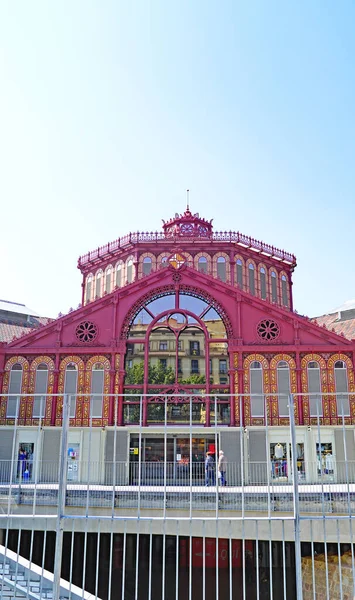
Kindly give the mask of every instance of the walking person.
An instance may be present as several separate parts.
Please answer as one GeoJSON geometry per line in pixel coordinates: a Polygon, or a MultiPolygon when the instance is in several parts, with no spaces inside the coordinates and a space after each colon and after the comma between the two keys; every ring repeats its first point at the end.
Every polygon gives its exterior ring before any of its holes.
{"type": "Polygon", "coordinates": [[[211,485],[215,485],[215,473],[214,466],[215,468],[213,456],[211,452],[207,452],[206,454],[205,465],[205,483],[206,487],[211,485]]]}
{"type": "Polygon", "coordinates": [[[224,453],[221,449],[219,452],[219,457],[218,466],[220,482],[221,486],[226,486],[226,477],[227,459],[224,454],[224,453]]]}

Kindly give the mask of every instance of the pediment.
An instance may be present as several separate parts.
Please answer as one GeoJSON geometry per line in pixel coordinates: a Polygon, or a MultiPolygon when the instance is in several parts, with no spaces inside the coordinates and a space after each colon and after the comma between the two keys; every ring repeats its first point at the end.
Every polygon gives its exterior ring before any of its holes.
{"type": "Polygon", "coordinates": [[[330,345],[339,346],[352,345],[351,341],[326,329],[299,315],[262,300],[246,292],[184,265],[176,270],[171,266],[156,271],[145,277],[114,291],[107,295],[9,343],[6,348],[31,348],[35,349],[108,347],[117,344],[124,321],[128,319],[133,307],[156,293],[172,293],[178,284],[193,294],[198,292],[214,299],[221,308],[225,319],[230,322],[227,328],[231,337],[238,338],[243,345],[283,345],[330,345]],[[88,339],[83,342],[81,335],[85,334],[86,322],[88,339]],[[269,328],[270,335],[276,332],[274,338],[266,340],[269,328]]]}

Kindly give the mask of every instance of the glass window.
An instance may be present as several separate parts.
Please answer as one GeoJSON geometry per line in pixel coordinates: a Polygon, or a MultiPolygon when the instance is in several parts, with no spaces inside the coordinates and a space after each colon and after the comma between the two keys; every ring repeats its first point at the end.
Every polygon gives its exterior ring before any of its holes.
{"type": "Polygon", "coordinates": [[[10,372],[9,388],[8,395],[7,405],[6,418],[15,418],[20,404],[20,397],[21,391],[23,370],[21,365],[17,363],[12,368],[10,372]],[[16,394],[16,396],[12,396],[12,394],[16,394]]]}
{"type": "Polygon", "coordinates": [[[206,257],[203,256],[199,258],[198,263],[198,271],[202,272],[203,273],[207,273],[208,262],[206,257]]]}
{"type": "Polygon", "coordinates": [[[93,368],[92,372],[91,387],[91,392],[92,396],[91,401],[91,416],[94,418],[101,418],[102,416],[103,397],[104,383],[104,369],[101,363],[96,363],[93,368]]]}
{"type": "Polygon", "coordinates": [[[143,261],[143,273],[144,275],[148,275],[151,273],[152,269],[152,259],[149,257],[145,257],[143,261]]]}
{"type": "Polygon", "coordinates": [[[346,416],[350,416],[350,405],[348,391],[348,386],[347,369],[345,363],[342,361],[337,361],[334,368],[335,374],[335,384],[337,396],[336,395],[337,406],[337,410],[338,416],[342,417],[342,415],[346,416]]]}
{"type": "Polygon", "coordinates": [[[288,307],[288,297],[287,280],[285,275],[282,275],[281,282],[282,302],[285,307],[288,307]]]}
{"type": "Polygon", "coordinates": [[[86,300],[87,302],[91,300],[92,290],[92,277],[90,274],[87,278],[86,283],[86,300]]]}
{"type": "Polygon", "coordinates": [[[106,272],[106,288],[105,286],[106,293],[110,293],[111,291],[111,276],[112,272],[111,268],[108,268],[106,272]]]}
{"type": "Polygon", "coordinates": [[[261,297],[262,299],[266,299],[267,295],[266,280],[266,273],[264,268],[262,266],[260,269],[260,289],[261,297]]]}
{"type": "Polygon", "coordinates": [[[199,361],[196,359],[192,359],[191,362],[191,374],[199,374],[199,361]]]}
{"type": "Polygon", "coordinates": [[[225,359],[220,359],[219,362],[219,373],[222,374],[227,374],[227,360],[225,359]]]}
{"type": "Polygon", "coordinates": [[[322,416],[321,386],[320,371],[319,365],[315,360],[308,363],[307,375],[308,377],[308,390],[311,395],[309,396],[310,416],[317,417],[317,407],[318,409],[318,415],[322,416]]]}
{"type": "Polygon", "coordinates": [[[70,417],[74,418],[76,413],[76,402],[77,386],[78,376],[77,367],[74,363],[70,363],[66,368],[65,377],[64,390],[64,394],[68,394],[70,397],[70,417]]]}
{"type": "Polygon", "coordinates": [[[121,287],[122,285],[122,264],[119,263],[116,268],[116,285],[117,287],[121,287]]]}
{"type": "Polygon", "coordinates": [[[289,366],[286,361],[280,361],[277,366],[277,386],[278,394],[279,416],[282,417],[289,416],[288,405],[289,401],[290,387],[290,377],[289,366]]]}
{"type": "Polygon", "coordinates": [[[163,267],[167,267],[169,264],[168,260],[168,256],[163,256],[161,260],[161,266],[163,267]]]}
{"type": "Polygon", "coordinates": [[[126,275],[127,283],[131,283],[133,280],[133,259],[131,258],[129,259],[128,259],[126,267],[127,269],[126,275]]]}
{"type": "Polygon", "coordinates": [[[165,369],[167,368],[167,359],[165,358],[161,358],[160,360],[159,358],[159,363],[162,368],[165,369]]]}
{"type": "Polygon", "coordinates": [[[257,361],[251,362],[250,371],[250,382],[251,404],[251,413],[252,417],[264,417],[264,409],[263,386],[263,373],[261,363],[257,361]]]}
{"type": "Polygon", "coordinates": [[[32,414],[33,418],[43,418],[45,414],[45,407],[47,390],[48,380],[48,369],[47,365],[43,363],[38,366],[36,371],[35,390],[33,408],[32,414]]]}
{"type": "Polygon", "coordinates": [[[225,282],[226,280],[226,259],[223,257],[218,257],[217,262],[217,276],[220,280],[225,282]]]}
{"type": "Polygon", "coordinates": [[[102,276],[101,272],[100,272],[96,274],[96,291],[95,293],[97,298],[101,296],[101,280],[102,276]]]}
{"type": "Polygon", "coordinates": [[[190,341],[190,354],[193,355],[200,355],[200,345],[199,341],[190,341]]]}
{"type": "Polygon", "coordinates": [[[251,262],[248,267],[249,285],[249,290],[250,294],[255,295],[255,273],[254,266],[251,262]]]}
{"type": "Polygon", "coordinates": [[[321,442],[320,445],[317,441],[316,445],[317,465],[317,471],[319,476],[325,476],[328,478],[332,478],[334,471],[334,458],[332,450],[332,443],[328,442],[327,443],[321,442]]]}
{"type": "Polygon", "coordinates": [[[271,290],[272,302],[276,303],[278,302],[277,285],[277,279],[276,274],[273,270],[271,273],[271,290]]]}
{"type": "MultiPolygon", "coordinates": [[[[216,310],[203,298],[180,292],[153,297],[137,312],[130,325],[128,332],[126,362],[125,390],[131,394],[144,393],[155,395],[159,392],[159,385],[169,386],[176,383],[176,393],[191,393],[189,386],[201,386],[196,393],[210,393],[210,385],[220,385],[219,359],[226,360],[228,365],[228,346],[226,330],[222,319],[216,310]],[[205,344],[209,342],[209,358],[215,357],[214,372],[209,378],[209,366],[205,344]],[[158,358],[166,359],[166,367],[162,368],[158,358]],[[155,317],[156,325],[148,332],[149,325],[155,317]],[[132,360],[132,368],[127,365],[127,359],[132,360]],[[145,363],[145,349],[148,353],[148,359],[145,363]],[[134,343],[134,338],[139,338],[139,343],[134,343]],[[226,339],[225,345],[220,339],[226,339]],[[141,340],[145,339],[144,348],[141,340]]],[[[228,378],[228,373],[222,375],[228,378]]]]}
{"type": "Polygon", "coordinates": [[[237,258],[236,265],[237,283],[239,287],[243,288],[243,265],[241,260],[237,258]]]}

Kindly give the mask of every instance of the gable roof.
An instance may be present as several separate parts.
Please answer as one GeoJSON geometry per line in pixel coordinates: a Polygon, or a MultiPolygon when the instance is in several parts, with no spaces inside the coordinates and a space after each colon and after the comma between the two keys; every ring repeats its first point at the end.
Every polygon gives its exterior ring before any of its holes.
{"type": "MultiPolygon", "coordinates": [[[[317,345],[317,339],[321,345],[327,344],[340,346],[349,345],[350,337],[345,337],[342,331],[336,332],[329,331],[324,324],[290,311],[280,306],[261,299],[239,288],[218,280],[207,274],[197,271],[189,266],[185,266],[177,272],[169,267],[156,271],[121,288],[116,289],[112,292],[92,302],[54,320],[48,320],[39,327],[28,332],[28,329],[19,327],[14,335],[20,335],[21,337],[12,341],[6,339],[9,347],[13,348],[19,346],[29,346],[32,338],[38,340],[49,333],[56,325],[60,328],[79,319],[85,319],[88,313],[97,312],[112,302],[116,295],[118,301],[133,294],[137,297],[137,291],[145,297],[144,290],[152,283],[156,283],[156,287],[164,286],[168,283],[173,286],[172,275],[179,273],[182,285],[186,282],[191,284],[191,279],[197,287],[201,284],[201,292],[206,289],[212,297],[215,290],[220,298],[222,294],[237,299],[238,295],[241,300],[265,313],[265,318],[270,315],[310,333],[314,340],[313,344],[317,345]]],[[[133,304],[138,304],[136,299],[133,304]]]]}

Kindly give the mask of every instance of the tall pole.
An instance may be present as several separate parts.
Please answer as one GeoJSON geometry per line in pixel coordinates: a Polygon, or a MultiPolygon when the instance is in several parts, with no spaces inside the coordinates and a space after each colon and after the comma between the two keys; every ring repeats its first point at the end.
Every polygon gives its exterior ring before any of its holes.
{"type": "Polygon", "coordinates": [[[56,524],[55,560],[54,565],[53,600],[60,600],[60,583],[62,556],[63,542],[64,517],[66,496],[67,472],[67,457],[68,437],[70,406],[70,398],[68,394],[65,394],[63,400],[62,433],[60,453],[59,463],[58,484],[58,508],[56,524]]]}
{"type": "Polygon", "coordinates": [[[298,481],[297,460],[296,437],[294,410],[294,395],[290,393],[289,400],[290,432],[292,459],[292,472],[294,507],[294,528],[295,550],[296,583],[296,596],[297,600],[303,600],[302,579],[301,539],[300,538],[300,515],[299,496],[298,481]]]}

